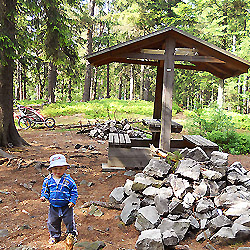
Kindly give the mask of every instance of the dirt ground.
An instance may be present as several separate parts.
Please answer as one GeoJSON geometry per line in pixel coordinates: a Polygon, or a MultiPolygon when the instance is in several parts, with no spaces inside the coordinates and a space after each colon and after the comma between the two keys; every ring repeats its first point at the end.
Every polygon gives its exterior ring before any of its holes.
{"type": "MultiPolygon", "coordinates": [[[[48,203],[41,203],[39,199],[42,183],[44,178],[48,173],[45,166],[40,170],[29,164],[35,161],[40,161],[48,165],[48,160],[51,155],[57,153],[65,154],[71,166],[69,170],[70,175],[74,178],[78,187],[79,197],[78,202],[75,207],[75,218],[79,235],[78,236],[78,243],[88,242],[103,241],[106,245],[105,249],[109,250],[120,249],[135,249],[135,243],[139,235],[139,233],[133,225],[128,226],[124,226],[119,219],[120,211],[113,209],[109,209],[99,206],[97,207],[104,213],[99,218],[89,214],[90,208],[84,208],[83,203],[90,201],[100,201],[107,202],[111,191],[116,187],[125,185],[126,179],[134,179],[124,175],[124,171],[116,172],[101,172],[102,163],[107,163],[107,142],[92,139],[83,134],[76,134],[77,130],[64,130],[57,127],[55,130],[41,129],[33,129],[26,131],[20,131],[21,136],[32,146],[28,147],[16,148],[7,151],[16,157],[16,160],[2,162],[0,157],[0,231],[7,228],[8,232],[7,235],[0,237],[0,249],[15,249],[20,246],[26,246],[35,249],[66,249],[63,240],[50,248],[47,243],[49,238],[46,221],[47,221],[48,203]],[[78,149],[74,149],[77,144],[83,145],[78,149]]],[[[195,241],[195,235],[189,235],[185,241],[181,242],[181,246],[187,244],[192,250],[203,249],[206,243],[200,244],[195,241]]],[[[229,155],[229,164],[239,160],[245,168],[250,170],[250,156],[235,156],[229,155]]],[[[250,246],[250,241],[240,243],[230,246],[213,246],[218,250],[230,250],[237,249],[241,246],[250,246]]],[[[79,245],[73,249],[85,249],[79,245]]]]}

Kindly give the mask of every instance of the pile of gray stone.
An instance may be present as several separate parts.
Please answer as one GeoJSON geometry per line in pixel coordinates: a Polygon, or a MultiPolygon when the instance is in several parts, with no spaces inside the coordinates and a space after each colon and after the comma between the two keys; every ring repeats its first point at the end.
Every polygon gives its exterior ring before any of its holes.
{"type": "Polygon", "coordinates": [[[191,231],[197,235],[196,241],[201,241],[208,240],[215,244],[230,244],[235,241],[244,239],[250,236],[250,172],[243,167],[240,162],[236,162],[228,167],[228,154],[217,151],[212,152],[209,158],[201,148],[198,147],[193,149],[184,149],[181,153],[183,157],[179,162],[175,169],[164,159],[151,159],[149,163],[142,172],[135,175],[134,180],[127,179],[125,185],[114,189],[109,196],[111,202],[122,204],[123,208],[120,217],[123,222],[127,225],[134,223],[134,225],[141,233],[136,243],[136,249],[152,249],[156,250],[177,246],[191,231]]]}
{"type": "Polygon", "coordinates": [[[124,119],[120,121],[110,120],[106,121],[103,123],[101,123],[97,122],[93,128],[93,129],[90,130],[89,135],[91,137],[102,140],[108,140],[109,136],[109,133],[124,133],[128,134],[130,138],[140,138],[144,139],[146,138],[146,134],[140,131],[136,130],[132,127],[130,123],[127,119],[124,119]]]}

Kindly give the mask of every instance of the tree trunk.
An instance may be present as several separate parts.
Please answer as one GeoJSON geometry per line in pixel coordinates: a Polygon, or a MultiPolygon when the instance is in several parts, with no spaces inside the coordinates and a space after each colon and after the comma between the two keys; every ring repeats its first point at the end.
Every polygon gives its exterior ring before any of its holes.
{"type": "Polygon", "coordinates": [[[122,88],[123,84],[122,80],[122,76],[120,76],[119,79],[120,79],[119,90],[118,95],[118,99],[121,100],[122,98],[122,88]]]}
{"type": "Polygon", "coordinates": [[[47,87],[48,75],[48,63],[44,62],[43,65],[44,70],[43,73],[43,84],[41,86],[41,95],[42,99],[43,97],[47,99],[48,95],[46,94],[47,90],[46,85],[47,87]]]}
{"type": "Polygon", "coordinates": [[[145,65],[141,65],[141,74],[140,89],[140,100],[144,99],[143,98],[143,94],[144,82],[144,70],[145,72],[144,68],[145,70],[145,65]]]}
{"type": "Polygon", "coordinates": [[[70,77],[68,85],[68,98],[71,103],[72,100],[72,81],[70,77]]]}
{"type": "Polygon", "coordinates": [[[243,102],[242,100],[243,103],[242,104],[243,114],[246,114],[246,104],[247,106],[246,99],[246,87],[247,81],[247,77],[245,74],[245,77],[243,81],[243,87],[242,85],[243,90],[242,88],[243,94],[243,102]]]}
{"type": "Polygon", "coordinates": [[[107,65],[107,93],[106,98],[110,98],[110,67],[108,63],[107,65]]]}
{"type": "Polygon", "coordinates": [[[133,100],[134,98],[134,78],[133,69],[133,65],[131,65],[130,78],[130,100],[133,100]]]}
{"type": "MultiPolygon", "coordinates": [[[[86,72],[84,90],[83,97],[83,101],[85,102],[90,100],[90,92],[91,84],[92,72],[92,68],[91,64],[87,61],[86,66],[86,72]]],[[[92,53],[92,48],[93,40],[92,33],[93,25],[91,24],[88,30],[87,35],[87,53],[90,54],[92,53]]],[[[94,16],[95,0],[90,0],[89,5],[89,14],[92,18],[94,16]]]]}
{"type": "Polygon", "coordinates": [[[22,100],[23,99],[22,84],[22,68],[21,64],[19,60],[17,60],[17,82],[18,88],[17,86],[18,91],[18,95],[16,96],[18,100],[22,100]]]}
{"type": "Polygon", "coordinates": [[[238,100],[237,110],[239,113],[241,109],[240,100],[241,89],[240,76],[239,76],[237,88],[238,92],[237,90],[238,94],[237,92],[238,100]]]}
{"type": "Polygon", "coordinates": [[[218,92],[217,103],[219,108],[222,108],[223,104],[224,94],[224,80],[222,79],[220,79],[218,88],[218,92]]]}
{"type": "Polygon", "coordinates": [[[23,87],[23,94],[22,99],[25,100],[27,99],[27,77],[26,73],[27,67],[24,66],[22,72],[23,87]]]}
{"type": "Polygon", "coordinates": [[[3,46],[0,52],[0,59],[1,57],[0,66],[0,146],[3,147],[9,146],[11,144],[15,146],[19,146],[27,144],[20,136],[17,131],[14,123],[13,112],[13,83],[14,63],[14,59],[10,56],[15,54],[15,49],[13,44],[15,44],[15,20],[14,15],[16,7],[16,0],[0,0],[0,33],[2,37],[4,37],[8,44],[8,46],[3,46]]]}
{"type": "Polygon", "coordinates": [[[144,100],[147,101],[149,100],[149,87],[150,83],[148,79],[145,79],[145,83],[144,94],[144,100]]]}
{"type": "Polygon", "coordinates": [[[48,101],[51,103],[55,103],[55,95],[54,91],[56,84],[57,74],[55,65],[51,62],[49,63],[48,78],[48,101]]]}
{"type": "Polygon", "coordinates": [[[124,82],[124,88],[123,86],[124,91],[123,92],[124,96],[124,100],[127,100],[127,81],[124,82]]]}
{"type": "Polygon", "coordinates": [[[41,98],[41,88],[42,84],[41,73],[40,74],[41,70],[41,63],[39,60],[36,65],[37,69],[37,79],[36,92],[37,100],[40,100],[41,98]]]}
{"type": "Polygon", "coordinates": [[[92,94],[92,98],[90,99],[95,100],[96,99],[97,85],[97,79],[98,67],[95,67],[94,74],[94,81],[92,94]]]}

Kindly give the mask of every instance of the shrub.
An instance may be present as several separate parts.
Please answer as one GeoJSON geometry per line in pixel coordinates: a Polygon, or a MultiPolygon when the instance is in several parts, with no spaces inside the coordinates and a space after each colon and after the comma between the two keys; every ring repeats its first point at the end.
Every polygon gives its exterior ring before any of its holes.
{"type": "Polygon", "coordinates": [[[194,111],[189,113],[189,118],[186,126],[190,134],[199,134],[212,141],[218,144],[221,150],[233,154],[246,154],[250,153],[250,138],[246,135],[237,133],[235,127],[234,123],[232,121],[232,116],[228,116],[223,110],[216,107],[212,107],[205,109],[198,109],[194,111]]]}
{"type": "Polygon", "coordinates": [[[231,131],[230,133],[225,133],[221,131],[213,131],[208,133],[207,138],[208,139],[218,144],[221,150],[222,150],[229,153],[238,155],[239,154],[249,154],[250,152],[250,140],[246,135],[240,134],[235,131],[231,131]]]}
{"type": "Polygon", "coordinates": [[[208,132],[217,131],[221,131],[226,133],[227,134],[234,130],[234,125],[231,120],[231,117],[226,115],[223,111],[224,110],[214,107],[210,108],[202,109],[198,109],[188,114],[189,118],[186,124],[186,126],[190,134],[199,134],[206,137],[208,132]]]}

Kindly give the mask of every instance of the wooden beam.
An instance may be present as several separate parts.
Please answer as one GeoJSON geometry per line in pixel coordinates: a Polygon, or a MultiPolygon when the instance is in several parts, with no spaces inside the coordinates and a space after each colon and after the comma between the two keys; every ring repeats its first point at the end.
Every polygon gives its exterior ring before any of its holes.
{"type": "Polygon", "coordinates": [[[174,67],[180,69],[195,70],[205,70],[201,67],[197,67],[196,65],[190,65],[178,64],[173,65],[176,66],[174,67]]]}
{"type": "Polygon", "coordinates": [[[165,151],[170,151],[171,130],[172,110],[172,94],[173,90],[174,74],[174,61],[175,43],[176,45],[175,40],[169,37],[166,40],[165,53],[163,80],[162,101],[161,129],[160,142],[160,148],[165,151]]]}
{"type": "MultiPolygon", "coordinates": [[[[193,56],[179,55],[175,55],[174,58],[175,61],[182,61],[197,62],[201,62],[208,63],[206,62],[215,63],[225,63],[225,62],[213,57],[209,56],[193,56]]],[[[121,58],[127,58],[125,59],[131,58],[138,59],[157,60],[164,60],[164,55],[162,54],[158,54],[140,53],[125,53],[118,56],[116,57],[121,58]]]]}
{"type": "Polygon", "coordinates": [[[191,56],[175,55],[175,61],[184,61],[195,62],[212,63],[221,63],[225,64],[225,62],[218,59],[214,57],[208,56],[191,56]]]}
{"type": "Polygon", "coordinates": [[[164,55],[160,54],[156,54],[140,53],[126,53],[119,55],[116,57],[123,58],[129,58],[140,59],[157,60],[164,60],[164,55]]]}
{"type": "Polygon", "coordinates": [[[125,63],[132,64],[147,65],[155,66],[159,66],[159,62],[157,61],[151,61],[139,60],[135,60],[123,58],[116,58],[112,61],[115,62],[125,63]]]}

